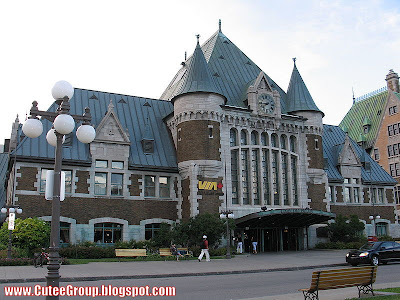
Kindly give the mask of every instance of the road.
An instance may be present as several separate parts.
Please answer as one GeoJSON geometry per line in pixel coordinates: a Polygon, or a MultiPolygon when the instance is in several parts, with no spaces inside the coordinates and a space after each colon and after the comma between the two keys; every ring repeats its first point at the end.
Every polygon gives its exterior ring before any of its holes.
{"type": "MultiPolygon", "coordinates": [[[[139,299],[164,299],[187,300],[205,300],[248,299],[281,294],[297,293],[299,288],[305,288],[309,286],[313,270],[308,270],[277,272],[240,274],[230,275],[204,276],[199,276],[172,278],[163,278],[132,280],[83,281],[77,282],[63,283],[60,285],[65,286],[68,284],[81,287],[88,286],[101,288],[101,285],[117,287],[132,286],[150,286],[150,289],[155,286],[172,286],[176,288],[176,296],[172,297],[136,297],[139,299]]],[[[383,265],[379,267],[376,283],[383,283],[398,282],[400,277],[400,263],[396,264],[383,265]]],[[[0,287],[0,299],[10,299],[14,300],[25,299],[42,299],[45,297],[4,297],[4,286],[11,286],[2,284],[0,287]]],[[[93,297],[81,296],[61,297],[59,299],[80,300],[93,299],[93,297]]],[[[122,299],[117,296],[108,296],[106,297],[97,297],[94,299],[122,299]]],[[[32,286],[35,284],[18,284],[18,286],[32,286]]],[[[126,297],[123,299],[130,299],[133,297],[126,297]]],[[[302,297],[299,291],[299,300],[302,297]]],[[[41,286],[45,283],[39,283],[41,286]]]]}

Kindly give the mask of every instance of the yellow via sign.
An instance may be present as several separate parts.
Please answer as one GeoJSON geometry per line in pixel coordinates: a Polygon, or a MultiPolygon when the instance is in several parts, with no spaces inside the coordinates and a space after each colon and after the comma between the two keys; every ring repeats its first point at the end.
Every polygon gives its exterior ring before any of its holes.
{"type": "Polygon", "coordinates": [[[206,181],[199,181],[198,186],[199,190],[217,190],[222,188],[222,183],[206,181]]]}

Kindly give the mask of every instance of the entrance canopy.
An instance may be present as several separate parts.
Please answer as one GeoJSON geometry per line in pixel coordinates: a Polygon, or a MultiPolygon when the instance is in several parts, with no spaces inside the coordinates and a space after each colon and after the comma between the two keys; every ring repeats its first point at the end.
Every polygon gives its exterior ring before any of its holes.
{"type": "Polygon", "coordinates": [[[273,210],[261,211],[244,216],[235,220],[237,226],[242,227],[260,228],[267,227],[303,227],[321,223],[335,218],[336,214],[322,211],[307,209],[275,209],[273,210]]]}

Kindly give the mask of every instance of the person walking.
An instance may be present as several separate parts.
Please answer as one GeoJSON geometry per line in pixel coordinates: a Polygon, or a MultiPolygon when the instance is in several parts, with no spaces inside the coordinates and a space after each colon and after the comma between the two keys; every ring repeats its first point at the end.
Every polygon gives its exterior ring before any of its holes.
{"type": "Polygon", "coordinates": [[[253,254],[257,254],[257,243],[258,245],[257,240],[253,235],[251,238],[251,240],[253,248],[253,254]]]}
{"type": "Polygon", "coordinates": [[[243,252],[243,240],[241,235],[239,233],[237,240],[238,241],[237,248],[237,253],[238,253],[242,254],[243,252]]]}
{"type": "Polygon", "coordinates": [[[199,263],[203,257],[205,253],[206,256],[206,261],[210,261],[210,257],[209,253],[208,244],[207,236],[205,234],[203,237],[203,240],[201,244],[201,252],[198,258],[199,263]]]}

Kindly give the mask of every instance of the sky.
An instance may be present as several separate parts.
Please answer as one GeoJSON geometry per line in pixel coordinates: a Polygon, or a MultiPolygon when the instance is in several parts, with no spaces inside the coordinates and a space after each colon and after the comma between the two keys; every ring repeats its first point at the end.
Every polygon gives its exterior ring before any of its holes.
{"type": "Polygon", "coordinates": [[[144,1],[128,0],[71,0],[67,1],[53,0],[0,1],[0,82],[2,107],[0,111],[0,144],[10,136],[12,124],[18,113],[20,122],[24,122],[34,100],[38,101],[40,110],[47,110],[52,103],[51,89],[58,80],[68,80],[74,87],[158,99],[180,67],[185,51],[192,55],[196,44],[196,34],[201,34],[200,43],[205,42],[218,28],[218,19],[222,20],[222,32],[283,89],[287,90],[293,67],[292,57],[297,57],[296,65],[316,104],[325,113],[324,124],[338,125],[352,105],[353,89],[356,98],[386,85],[385,77],[391,68],[400,73],[400,9],[399,0],[388,1],[368,0],[357,1],[269,0],[200,0],[195,1],[161,0],[144,1]]]}

